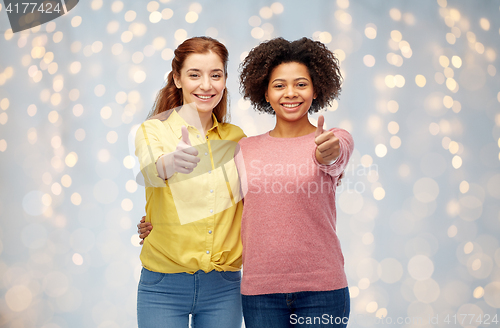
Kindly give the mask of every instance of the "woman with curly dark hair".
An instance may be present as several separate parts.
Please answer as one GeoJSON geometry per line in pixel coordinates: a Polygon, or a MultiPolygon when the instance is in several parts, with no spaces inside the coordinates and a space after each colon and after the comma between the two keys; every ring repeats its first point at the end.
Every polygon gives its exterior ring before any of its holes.
{"type": "Polygon", "coordinates": [[[339,95],[342,80],[337,59],[324,44],[305,38],[291,42],[280,37],[263,43],[251,50],[241,65],[240,84],[245,98],[249,99],[256,110],[276,116],[276,124],[274,129],[262,135],[241,139],[239,143],[243,159],[239,161],[241,175],[246,183],[242,223],[243,263],[244,272],[241,285],[242,301],[246,328],[270,327],[274,328],[299,326],[314,327],[326,326],[345,327],[349,318],[350,302],[342,252],[336,230],[335,188],[353,150],[353,139],[347,131],[337,128],[323,130],[324,118],[320,115],[317,128],[310,123],[309,114],[317,112],[328,104],[339,95]]]}

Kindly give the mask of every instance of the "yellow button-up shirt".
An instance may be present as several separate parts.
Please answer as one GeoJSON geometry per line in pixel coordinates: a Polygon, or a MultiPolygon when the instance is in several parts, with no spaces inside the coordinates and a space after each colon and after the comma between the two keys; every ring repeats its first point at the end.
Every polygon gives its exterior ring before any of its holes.
{"type": "Polygon", "coordinates": [[[242,246],[240,233],[242,209],[241,190],[234,158],[237,148],[237,142],[245,136],[240,128],[228,123],[218,123],[214,115],[212,128],[204,136],[194,127],[189,124],[173,109],[165,121],[151,119],[143,123],[136,132],[136,155],[139,160],[146,190],[146,221],[151,222],[154,228],[144,242],[140,257],[143,265],[146,269],[157,272],[169,273],[205,271],[238,271],[241,267],[242,246]],[[200,161],[195,169],[189,174],[176,173],[166,181],[159,177],[156,167],[156,162],[159,157],[175,150],[182,137],[181,126],[187,126],[191,145],[197,149],[200,161]]]}

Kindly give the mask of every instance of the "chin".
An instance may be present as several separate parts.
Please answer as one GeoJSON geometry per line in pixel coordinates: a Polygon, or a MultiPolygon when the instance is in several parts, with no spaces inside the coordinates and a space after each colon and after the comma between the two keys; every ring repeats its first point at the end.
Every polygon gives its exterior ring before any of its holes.
{"type": "Polygon", "coordinates": [[[286,120],[287,121],[292,122],[297,121],[301,119],[305,116],[307,116],[307,112],[303,113],[298,113],[288,114],[280,115],[282,119],[286,120]]]}
{"type": "Polygon", "coordinates": [[[203,104],[202,106],[198,106],[197,104],[197,111],[201,113],[203,113],[212,112],[216,105],[211,105],[203,104]]]}

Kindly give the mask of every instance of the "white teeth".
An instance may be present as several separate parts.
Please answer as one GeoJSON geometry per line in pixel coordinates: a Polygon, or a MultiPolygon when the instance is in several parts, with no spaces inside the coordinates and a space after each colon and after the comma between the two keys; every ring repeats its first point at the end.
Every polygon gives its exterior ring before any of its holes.
{"type": "Polygon", "coordinates": [[[201,99],[208,99],[212,97],[213,96],[207,96],[197,95],[197,97],[199,97],[201,99]]]}
{"type": "Polygon", "coordinates": [[[300,103],[295,103],[297,104],[282,104],[284,108],[285,107],[288,108],[292,108],[296,107],[300,105],[300,103]]]}

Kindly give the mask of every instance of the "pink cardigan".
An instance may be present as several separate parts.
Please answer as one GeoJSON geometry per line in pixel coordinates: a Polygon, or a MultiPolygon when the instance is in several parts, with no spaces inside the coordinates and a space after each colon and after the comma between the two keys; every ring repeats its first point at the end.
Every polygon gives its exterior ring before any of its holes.
{"type": "Polygon", "coordinates": [[[336,290],[348,286],[344,270],[344,261],[339,240],[336,233],[336,215],[335,194],[337,179],[346,166],[352,153],[354,144],[351,135],[345,130],[335,128],[331,130],[339,140],[340,154],[334,164],[328,166],[319,164],[315,157],[314,133],[295,138],[273,138],[268,133],[240,140],[241,152],[243,160],[239,159],[239,167],[242,171],[241,161],[245,166],[247,190],[244,199],[244,207],[242,220],[243,264],[243,276],[241,286],[242,295],[336,290]]]}

